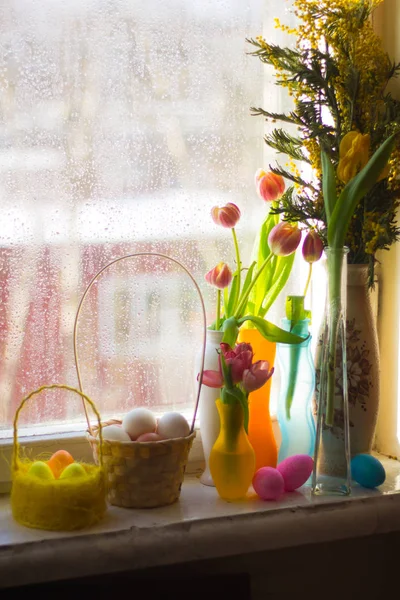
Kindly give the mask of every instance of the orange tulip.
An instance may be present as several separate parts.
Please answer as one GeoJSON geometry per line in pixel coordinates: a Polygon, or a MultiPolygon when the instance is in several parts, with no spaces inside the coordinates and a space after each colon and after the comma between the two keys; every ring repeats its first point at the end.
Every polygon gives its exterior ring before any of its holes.
{"type": "Polygon", "coordinates": [[[267,173],[261,169],[258,169],[255,176],[256,187],[258,194],[263,201],[271,202],[280,199],[285,190],[285,183],[283,177],[272,172],[267,173]]]}
{"type": "Polygon", "coordinates": [[[213,221],[218,225],[220,225],[226,228],[232,228],[236,225],[240,218],[241,214],[240,210],[235,204],[231,203],[227,203],[225,206],[221,207],[216,206],[211,209],[211,213],[213,221]]]}
{"type": "Polygon", "coordinates": [[[288,256],[296,251],[301,239],[301,232],[297,224],[293,224],[283,221],[273,227],[268,237],[268,244],[272,253],[277,256],[288,256]]]}
{"type": "Polygon", "coordinates": [[[205,276],[206,281],[219,289],[223,289],[229,286],[232,280],[232,273],[228,265],[222,262],[221,262],[208,272],[205,276]]]}

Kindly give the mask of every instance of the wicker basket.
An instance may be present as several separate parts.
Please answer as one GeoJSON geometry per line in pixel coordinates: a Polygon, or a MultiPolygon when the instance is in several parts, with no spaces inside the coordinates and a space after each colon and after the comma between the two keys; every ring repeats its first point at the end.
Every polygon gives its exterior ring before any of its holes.
{"type": "MultiPolygon", "coordinates": [[[[203,376],[206,335],[206,316],[203,298],[196,282],[188,270],[176,260],[158,253],[139,253],[122,257],[111,262],[95,275],[86,289],[79,305],[75,321],[74,338],[75,361],[80,390],[82,388],[77,347],[77,331],[80,311],[87,294],[95,281],[108,267],[122,260],[144,256],[154,256],[163,258],[173,262],[179,266],[188,274],[195,286],[201,302],[203,321],[203,351],[197,395],[190,434],[186,437],[150,442],[122,442],[105,440],[101,444],[97,435],[99,431],[98,427],[92,427],[88,419],[88,437],[93,450],[95,460],[97,463],[102,452],[106,473],[109,502],[114,505],[129,508],[152,508],[171,504],[176,501],[179,497],[189,453],[195,436],[194,428],[203,376]]],[[[101,423],[102,427],[112,424],[122,424],[118,419],[101,423]]]]}
{"type": "MultiPolygon", "coordinates": [[[[88,403],[95,413],[100,427],[100,418],[96,408],[92,401],[81,392],[69,386],[55,384],[42,387],[30,393],[27,397],[23,399],[16,413],[14,421],[14,439],[12,465],[12,480],[11,505],[13,516],[19,523],[28,527],[58,531],[71,531],[92,525],[102,518],[106,510],[106,486],[101,449],[98,456],[99,466],[91,464],[80,463],[86,471],[86,478],[41,479],[29,473],[30,468],[34,461],[21,458],[18,441],[18,421],[20,413],[26,402],[44,390],[61,389],[72,391],[81,396],[83,401],[88,403]]],[[[36,460],[42,460],[41,456],[36,460]]]]}
{"type": "MultiPolygon", "coordinates": [[[[195,436],[194,432],[187,437],[151,442],[117,442],[103,441],[102,447],[104,464],[106,469],[108,488],[108,497],[111,504],[128,508],[151,508],[170,504],[176,501],[179,497],[189,453],[195,436]]],[[[99,460],[100,445],[97,437],[89,436],[96,462],[99,460]]],[[[122,424],[117,419],[102,424],[105,426],[111,424],[122,424]]],[[[98,427],[92,429],[96,435],[98,427]]]]}

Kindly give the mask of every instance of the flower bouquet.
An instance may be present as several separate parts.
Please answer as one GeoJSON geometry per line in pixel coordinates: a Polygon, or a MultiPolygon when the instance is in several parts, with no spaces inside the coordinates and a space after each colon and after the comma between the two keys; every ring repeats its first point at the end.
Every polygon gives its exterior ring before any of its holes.
{"type": "MultiPolygon", "coordinates": [[[[296,36],[296,48],[283,48],[267,43],[262,37],[248,41],[257,48],[254,53],[262,61],[273,66],[278,76],[277,83],[288,90],[294,101],[294,110],[288,114],[277,114],[261,109],[253,109],[253,113],[297,128],[297,133],[276,128],[265,139],[267,144],[290,157],[289,171],[278,166],[271,170],[289,179],[294,184],[284,194],[275,212],[284,214],[286,219],[315,227],[327,248],[328,292],[323,351],[321,355],[318,400],[319,410],[317,436],[317,451],[322,432],[327,435],[339,421],[343,422],[344,454],[340,467],[328,471],[343,476],[343,485],[336,487],[339,492],[349,493],[349,446],[345,331],[345,268],[346,262],[368,264],[370,286],[374,281],[375,254],[378,249],[387,249],[400,235],[394,217],[400,200],[399,160],[400,148],[400,103],[386,91],[387,83],[400,72],[400,65],[393,65],[374,32],[369,18],[373,9],[383,0],[310,0],[306,2],[294,0],[293,9],[300,25],[294,30],[278,25],[296,36]]],[[[314,489],[322,489],[314,472],[314,489]]]]}
{"type": "MultiPolygon", "coordinates": [[[[275,128],[265,136],[265,141],[272,149],[289,156],[289,168],[284,168],[279,165],[271,168],[274,173],[283,176],[293,184],[283,195],[278,206],[272,207],[272,212],[284,213],[286,219],[302,223],[307,227],[314,226],[326,245],[332,245],[327,232],[331,211],[324,201],[326,192],[322,184],[323,175],[321,150],[325,151],[337,175],[336,179],[330,178],[330,184],[335,188],[337,197],[386,139],[400,128],[400,100],[394,98],[387,89],[389,83],[400,73],[400,64],[394,64],[383,48],[382,41],[373,30],[370,17],[372,12],[384,0],[293,0],[293,11],[299,24],[294,30],[277,22],[277,26],[295,37],[295,48],[284,48],[270,44],[261,37],[247,41],[257,49],[252,53],[275,70],[278,85],[287,89],[294,102],[294,109],[288,114],[275,113],[259,108],[252,108],[253,115],[263,115],[269,123],[282,122],[286,128],[275,128]]],[[[369,268],[369,285],[373,285],[377,250],[389,248],[399,237],[400,230],[395,219],[400,197],[400,137],[394,143],[389,162],[370,185],[364,189],[361,197],[346,215],[338,213],[330,227],[331,239],[338,219],[343,222],[351,215],[344,228],[343,244],[349,249],[348,262],[352,264],[367,264],[369,268]]]]}
{"type": "MultiPolygon", "coordinates": [[[[298,343],[300,341],[297,336],[283,330],[265,319],[267,312],[287,282],[293,264],[294,254],[301,240],[301,232],[297,225],[286,222],[279,222],[279,216],[275,214],[268,214],[261,227],[255,243],[255,258],[247,269],[243,268],[235,227],[241,216],[240,210],[234,203],[229,203],[223,207],[214,207],[211,212],[213,220],[217,225],[231,229],[236,259],[236,268],[234,273],[226,263],[221,262],[208,272],[205,277],[207,282],[217,288],[216,319],[208,329],[224,332],[223,341],[231,345],[236,342],[240,328],[247,322],[252,324],[260,332],[262,336],[272,342],[298,343]]],[[[273,196],[275,205],[282,192],[283,179],[271,173],[267,174],[260,169],[256,175],[259,193],[264,198],[273,196]],[[266,184],[273,177],[281,187],[276,187],[274,197],[271,190],[267,190],[266,184]]]]}
{"type": "MultiPolygon", "coordinates": [[[[235,251],[236,267],[234,273],[225,263],[220,263],[206,275],[206,281],[217,288],[216,319],[209,328],[209,338],[214,337],[216,344],[213,348],[218,348],[221,341],[233,347],[237,340],[251,344],[256,358],[268,359],[272,366],[275,358],[276,341],[296,345],[304,339],[290,331],[285,330],[264,319],[267,312],[287,282],[293,263],[295,252],[301,240],[301,232],[298,226],[285,222],[280,222],[279,215],[269,213],[262,224],[254,245],[252,261],[247,269],[243,267],[235,227],[241,216],[240,209],[235,205],[230,203],[222,208],[216,207],[212,208],[212,218],[217,225],[231,229],[235,251]]],[[[257,456],[257,466],[276,466],[277,450],[269,412],[269,396],[270,386],[268,382],[263,388],[252,392],[250,399],[250,412],[249,435],[257,456]]],[[[205,484],[212,485],[212,480],[208,470],[208,456],[219,431],[219,419],[214,404],[217,397],[211,390],[203,390],[200,404],[200,414],[201,430],[206,461],[206,469],[201,480],[205,484]]],[[[270,204],[277,204],[285,188],[282,177],[259,170],[256,174],[256,185],[259,196],[270,204]]],[[[215,369],[216,354],[214,349],[214,355],[210,352],[206,368],[215,369]]]]}
{"type": "Polygon", "coordinates": [[[219,370],[205,370],[203,374],[203,383],[210,387],[220,389],[220,398],[216,401],[221,423],[219,435],[211,451],[210,458],[210,468],[213,479],[218,492],[221,497],[228,500],[235,500],[245,496],[253,477],[256,464],[254,451],[247,437],[249,417],[248,397],[250,393],[262,387],[272,375],[274,370],[267,361],[260,360],[253,362],[253,352],[251,346],[245,343],[240,343],[231,348],[227,343],[221,343],[219,353],[219,370]]]}

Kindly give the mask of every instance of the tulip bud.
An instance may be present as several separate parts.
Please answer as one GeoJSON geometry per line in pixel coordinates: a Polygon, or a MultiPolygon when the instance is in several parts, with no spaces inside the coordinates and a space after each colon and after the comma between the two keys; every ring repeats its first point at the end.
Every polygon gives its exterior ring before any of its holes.
{"type": "Polygon", "coordinates": [[[271,172],[266,173],[260,169],[256,172],[255,179],[257,192],[261,199],[265,201],[270,202],[278,200],[283,194],[285,190],[285,185],[284,180],[281,176],[271,172]]]}
{"type": "Polygon", "coordinates": [[[232,280],[232,273],[230,269],[227,264],[222,262],[208,272],[205,276],[206,281],[210,284],[220,289],[228,287],[232,280]]]}
{"type": "Polygon", "coordinates": [[[319,236],[315,230],[310,230],[305,237],[302,248],[303,259],[310,264],[317,262],[321,258],[323,250],[323,244],[319,236]]]}
{"type": "Polygon", "coordinates": [[[269,362],[260,360],[255,363],[251,365],[251,367],[243,372],[243,376],[242,383],[244,388],[248,393],[256,390],[262,387],[266,382],[273,374],[275,368],[269,369],[269,362]]]}
{"type": "Polygon", "coordinates": [[[268,244],[272,253],[278,256],[288,256],[296,251],[301,239],[301,232],[297,224],[293,224],[283,221],[273,227],[268,238],[268,244]]]}
{"type": "Polygon", "coordinates": [[[228,203],[222,208],[216,206],[211,209],[211,215],[214,222],[215,223],[222,226],[226,228],[232,228],[236,225],[240,218],[241,214],[240,210],[234,203],[228,203]]]}

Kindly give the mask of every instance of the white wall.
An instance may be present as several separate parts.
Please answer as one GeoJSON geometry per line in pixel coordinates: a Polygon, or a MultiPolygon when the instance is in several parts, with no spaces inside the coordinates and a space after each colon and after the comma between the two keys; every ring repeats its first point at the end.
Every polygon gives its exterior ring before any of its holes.
{"type": "MultiPolygon", "coordinates": [[[[376,449],[384,454],[400,456],[400,445],[398,439],[398,415],[399,375],[400,371],[399,364],[400,294],[400,243],[393,245],[390,251],[380,253],[378,259],[382,262],[379,286],[379,307],[378,320],[381,356],[381,396],[380,407],[376,437],[376,449]]],[[[393,60],[400,62],[400,0],[386,0],[374,13],[374,26],[383,39],[385,47],[393,60]]],[[[391,88],[396,97],[400,97],[400,80],[398,79],[391,88]]]]}

